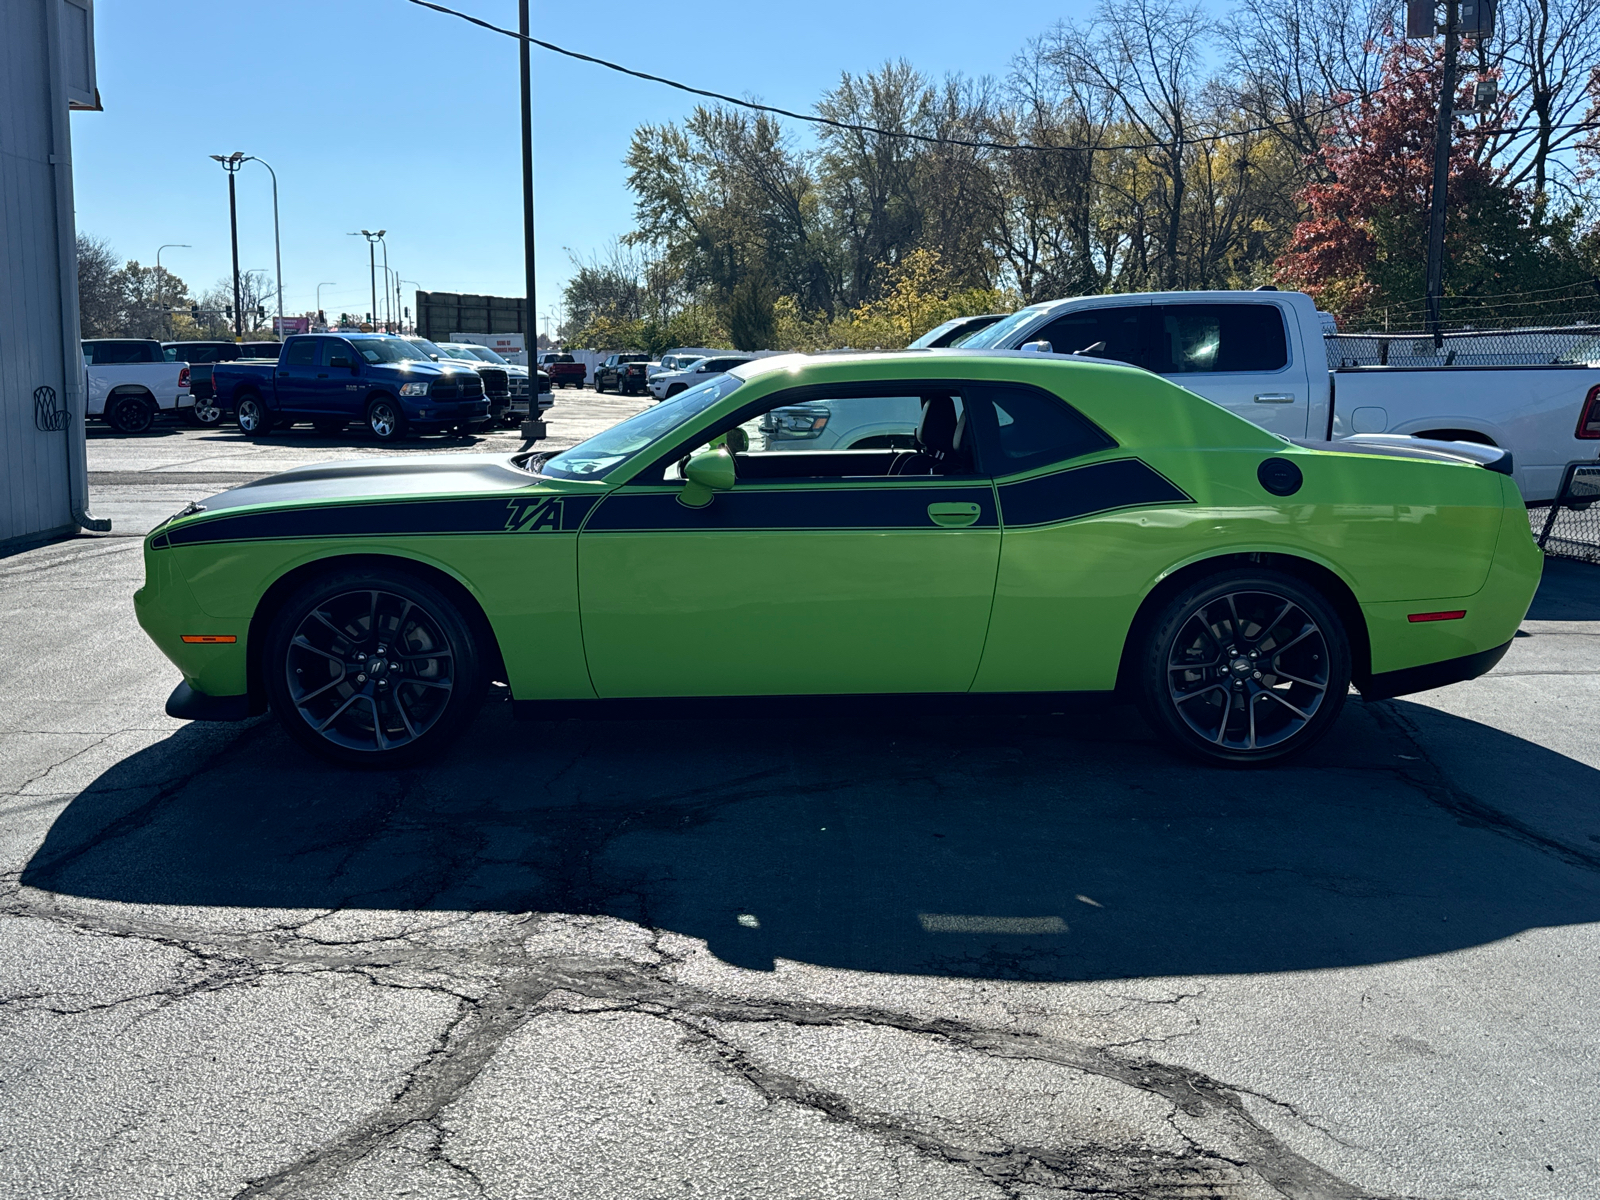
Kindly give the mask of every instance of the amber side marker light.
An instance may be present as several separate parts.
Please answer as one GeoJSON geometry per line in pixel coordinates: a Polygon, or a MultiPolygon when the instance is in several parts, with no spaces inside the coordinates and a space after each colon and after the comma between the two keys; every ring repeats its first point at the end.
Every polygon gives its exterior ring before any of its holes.
{"type": "Polygon", "coordinates": [[[190,644],[232,644],[237,640],[235,635],[181,635],[182,642],[190,644]]]}
{"type": "Polygon", "coordinates": [[[1417,623],[1463,619],[1466,614],[1466,610],[1451,610],[1437,612],[1408,614],[1408,622],[1417,623]]]}

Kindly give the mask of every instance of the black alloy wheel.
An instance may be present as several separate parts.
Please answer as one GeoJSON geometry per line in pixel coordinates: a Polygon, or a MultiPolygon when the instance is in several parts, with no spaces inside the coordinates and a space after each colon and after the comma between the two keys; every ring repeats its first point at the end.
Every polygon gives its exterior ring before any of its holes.
{"type": "Polygon", "coordinates": [[[369,404],[367,411],[367,426],[375,438],[381,442],[394,442],[404,437],[406,432],[406,421],[397,403],[386,397],[378,397],[369,404]]]}
{"type": "Polygon", "coordinates": [[[273,430],[274,422],[259,396],[252,393],[244,395],[237,400],[235,411],[235,420],[240,430],[247,438],[258,438],[266,436],[273,430]]]}
{"type": "Polygon", "coordinates": [[[185,420],[191,425],[203,428],[214,428],[221,424],[224,411],[212,399],[196,400],[193,407],[185,410],[185,420]]]}
{"type": "Polygon", "coordinates": [[[1352,667],[1348,638],[1336,612],[1315,590],[1293,576],[1265,569],[1230,572],[1204,580],[1175,597],[1156,620],[1144,648],[1141,666],[1141,704],[1149,721],[1190,753],[1213,762],[1241,765],[1274,761],[1307,749],[1331,728],[1347,697],[1352,667]]]}
{"type": "Polygon", "coordinates": [[[436,752],[458,734],[480,705],[485,689],[479,640],[470,622],[452,601],[426,581],[400,571],[333,573],[300,589],[280,611],[268,639],[264,674],[273,711],[292,738],[314,753],[345,764],[391,766],[436,752]]]}
{"type": "Polygon", "coordinates": [[[107,414],[107,421],[116,431],[126,434],[139,434],[147,431],[153,426],[155,418],[155,407],[143,396],[119,396],[114,398],[107,414]]]}

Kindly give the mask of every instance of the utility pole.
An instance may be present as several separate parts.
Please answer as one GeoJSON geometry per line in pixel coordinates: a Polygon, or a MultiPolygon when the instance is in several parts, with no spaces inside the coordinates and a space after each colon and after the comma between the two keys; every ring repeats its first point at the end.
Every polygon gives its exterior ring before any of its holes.
{"type": "Polygon", "coordinates": [[[282,277],[281,272],[281,243],[279,233],[278,192],[275,170],[265,160],[255,156],[247,156],[241,161],[257,161],[268,169],[272,179],[273,195],[275,252],[278,330],[280,341],[286,336],[284,330],[282,277]]]}
{"type": "Polygon", "coordinates": [[[370,231],[364,229],[356,233],[351,233],[350,236],[365,236],[369,245],[369,269],[372,309],[369,315],[371,322],[376,325],[379,319],[379,307],[377,302],[375,249],[378,241],[382,240],[386,230],[370,231]]]}
{"type": "Polygon", "coordinates": [[[1442,305],[1444,237],[1448,203],[1448,172],[1453,127],[1458,45],[1458,0],[1445,0],[1445,49],[1435,138],[1433,175],[1430,198],[1430,222],[1425,291],[1426,324],[1436,349],[1442,347],[1441,314],[1442,305]]]}
{"type": "Polygon", "coordinates": [[[519,0],[519,60],[520,70],[523,209],[525,269],[525,318],[523,322],[525,345],[529,353],[530,385],[529,412],[521,427],[521,434],[526,444],[543,437],[546,431],[545,423],[538,419],[538,397],[536,379],[532,366],[537,360],[537,325],[534,318],[536,298],[535,237],[533,195],[533,144],[532,83],[529,38],[531,34],[529,0],[519,0]]]}
{"type": "Polygon", "coordinates": [[[229,156],[210,155],[214,160],[219,162],[228,173],[234,304],[234,318],[237,341],[242,342],[243,318],[238,251],[235,175],[243,165],[244,155],[237,151],[229,156]]]}
{"type": "Polygon", "coordinates": [[[170,301],[163,277],[160,258],[162,251],[168,248],[193,248],[188,244],[163,244],[158,249],[156,262],[157,268],[157,285],[160,290],[161,302],[163,317],[162,323],[163,327],[170,335],[172,331],[172,324],[170,308],[170,301]]]}

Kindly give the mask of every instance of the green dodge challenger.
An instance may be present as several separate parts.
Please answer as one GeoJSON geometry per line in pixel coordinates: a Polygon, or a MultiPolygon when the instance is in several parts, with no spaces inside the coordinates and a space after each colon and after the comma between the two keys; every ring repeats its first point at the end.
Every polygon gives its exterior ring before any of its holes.
{"type": "Polygon", "coordinates": [[[1138,701],[1152,725],[1179,746],[1214,761],[1257,763],[1305,749],[1334,723],[1352,683],[1368,698],[1393,696],[1479,676],[1502,657],[1534,595],[1542,565],[1505,452],[1490,447],[1378,437],[1329,443],[1290,443],[1153,374],[1121,365],[1019,352],[931,351],[759,359],[659,404],[562,453],[391,458],[289,470],[189,507],[148,536],[138,620],[184,676],[166,710],[180,718],[237,720],[270,707],[297,741],[340,762],[392,764],[435,750],[463,729],[495,679],[508,683],[520,717],[635,712],[655,702],[680,715],[710,701],[744,714],[777,703],[1060,708],[1064,693],[1116,693],[1138,701]]]}

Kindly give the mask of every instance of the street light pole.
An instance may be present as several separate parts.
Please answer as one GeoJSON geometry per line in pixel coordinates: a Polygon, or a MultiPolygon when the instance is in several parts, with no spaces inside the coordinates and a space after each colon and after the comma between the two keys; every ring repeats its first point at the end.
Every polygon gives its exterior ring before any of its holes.
{"type": "MultiPolygon", "coordinates": [[[[400,285],[408,283],[420,290],[420,282],[412,280],[399,280],[400,285]]],[[[413,337],[416,332],[416,327],[415,318],[413,315],[411,329],[413,337]]]]}
{"type": "Polygon", "coordinates": [[[538,393],[532,366],[537,360],[535,233],[534,219],[532,82],[529,38],[531,34],[529,0],[519,0],[519,47],[525,283],[525,319],[523,323],[525,342],[530,343],[530,394],[528,414],[520,429],[525,445],[545,435],[545,425],[538,417],[538,393]]]}
{"type": "Polygon", "coordinates": [[[320,289],[324,286],[338,286],[337,281],[328,281],[324,282],[319,282],[316,286],[316,309],[319,315],[324,314],[320,300],[320,289]]]}
{"type": "Polygon", "coordinates": [[[265,160],[255,156],[246,156],[243,161],[257,161],[267,168],[272,177],[274,218],[275,257],[276,271],[278,333],[281,340],[285,335],[283,316],[283,294],[281,270],[281,246],[279,234],[278,189],[275,171],[265,160]]]}
{"type": "Polygon", "coordinates": [[[1445,49],[1434,149],[1434,166],[1430,200],[1430,222],[1425,291],[1425,320],[1436,349],[1442,346],[1441,318],[1444,235],[1448,203],[1448,171],[1453,120],[1453,106],[1456,81],[1458,30],[1458,0],[1446,0],[1445,49]]]}
{"type": "MultiPolygon", "coordinates": [[[[384,251],[383,264],[386,274],[385,301],[385,309],[390,310],[388,280],[389,268],[387,260],[387,246],[380,230],[379,239],[384,251]]],[[[385,333],[393,333],[392,324],[392,311],[387,313],[385,328],[385,333]]]]}
{"type": "Polygon", "coordinates": [[[379,311],[377,303],[375,246],[377,242],[383,239],[386,230],[370,231],[364,229],[349,236],[363,236],[367,239],[369,246],[369,274],[370,278],[372,311],[369,315],[374,325],[378,323],[379,311]]]}
{"type": "Polygon", "coordinates": [[[236,205],[235,175],[242,166],[243,154],[236,151],[231,156],[210,155],[213,159],[221,164],[228,173],[230,220],[236,341],[242,341],[243,319],[239,270],[236,205]]]}
{"type": "Polygon", "coordinates": [[[157,258],[157,282],[161,292],[162,299],[161,306],[163,313],[163,327],[171,334],[171,322],[170,301],[167,297],[167,290],[161,273],[162,271],[160,257],[165,248],[193,248],[188,244],[164,244],[158,247],[157,258]]]}

